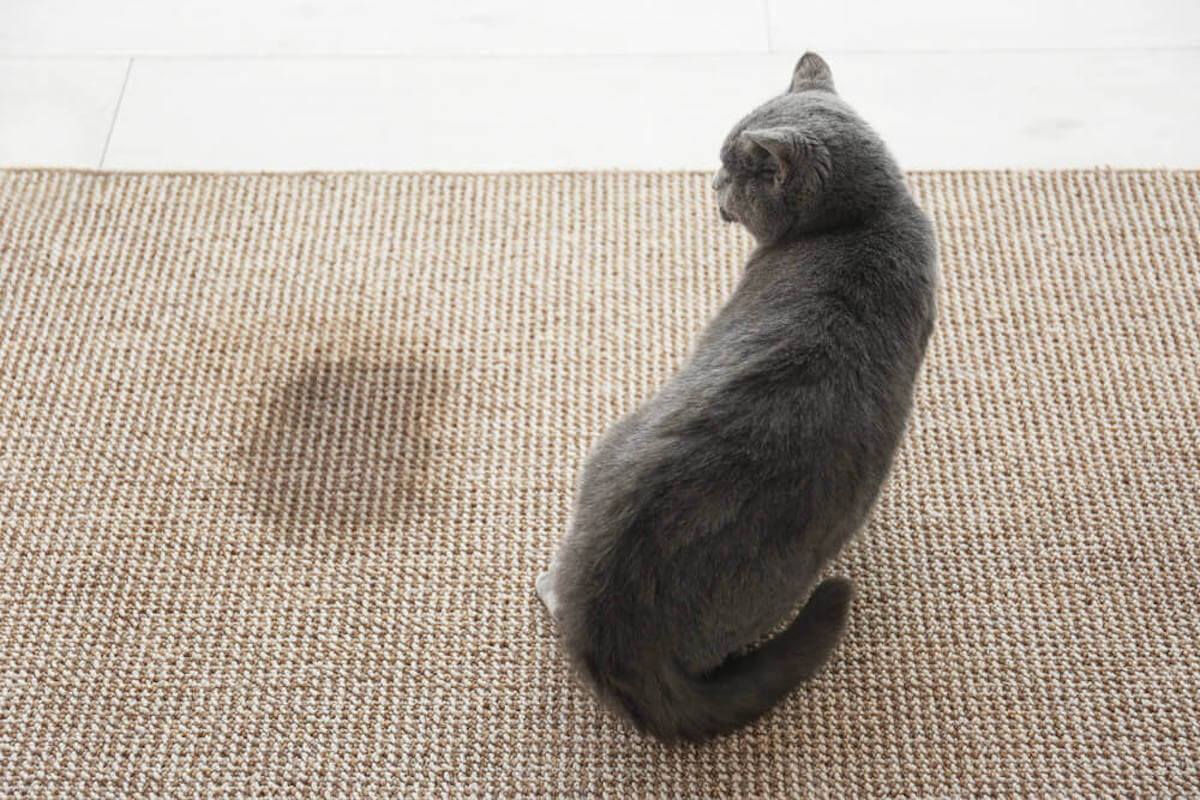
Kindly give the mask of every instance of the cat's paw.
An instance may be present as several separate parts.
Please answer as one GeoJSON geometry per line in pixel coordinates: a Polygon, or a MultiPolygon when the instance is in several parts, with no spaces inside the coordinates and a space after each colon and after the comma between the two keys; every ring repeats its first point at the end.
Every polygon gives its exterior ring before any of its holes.
{"type": "Polygon", "coordinates": [[[557,596],[553,589],[551,572],[547,571],[540,574],[535,582],[536,593],[551,615],[553,617],[557,618],[557,596]]]}

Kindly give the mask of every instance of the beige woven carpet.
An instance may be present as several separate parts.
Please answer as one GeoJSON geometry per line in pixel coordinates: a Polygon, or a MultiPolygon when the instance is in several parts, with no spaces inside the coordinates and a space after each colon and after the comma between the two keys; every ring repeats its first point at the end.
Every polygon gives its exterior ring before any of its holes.
{"type": "Polygon", "coordinates": [[[141,175],[9,170],[0,185],[0,797],[737,797],[1200,796],[1200,172],[917,173],[911,183],[941,232],[944,301],[907,442],[871,524],[835,567],[861,588],[847,637],[828,668],[755,726],[705,746],[667,747],[640,737],[601,709],[569,674],[531,585],[568,521],[573,485],[589,444],[606,425],[665,381],[736,280],[749,239],[717,221],[706,174],[432,175],[141,175]]]}

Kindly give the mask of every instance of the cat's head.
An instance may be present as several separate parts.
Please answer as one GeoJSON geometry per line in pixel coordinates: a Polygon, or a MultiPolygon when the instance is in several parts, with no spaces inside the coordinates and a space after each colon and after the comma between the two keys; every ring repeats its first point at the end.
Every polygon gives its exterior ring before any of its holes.
{"type": "Polygon", "coordinates": [[[721,150],[721,166],[712,183],[717,192],[719,212],[723,220],[739,222],[763,245],[797,232],[801,234],[848,222],[888,199],[904,178],[879,139],[836,93],[830,68],[822,58],[809,51],[797,62],[789,89],[751,112],[732,129],[721,150]]]}

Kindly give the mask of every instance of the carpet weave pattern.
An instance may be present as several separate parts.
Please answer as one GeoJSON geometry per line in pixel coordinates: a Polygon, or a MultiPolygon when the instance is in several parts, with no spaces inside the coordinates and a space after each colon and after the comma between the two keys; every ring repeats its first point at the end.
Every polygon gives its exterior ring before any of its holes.
{"type": "Polygon", "coordinates": [[[602,710],[571,676],[531,585],[568,520],[574,481],[592,439],[669,376],[734,283],[750,245],[744,233],[718,222],[707,176],[693,173],[180,175],[0,171],[0,797],[735,797],[1200,796],[1200,172],[1116,171],[913,174],[910,183],[940,232],[943,304],[906,441],[872,521],[834,566],[860,589],[846,638],[821,674],[752,727],[704,746],[665,746],[639,736],[602,710]]]}

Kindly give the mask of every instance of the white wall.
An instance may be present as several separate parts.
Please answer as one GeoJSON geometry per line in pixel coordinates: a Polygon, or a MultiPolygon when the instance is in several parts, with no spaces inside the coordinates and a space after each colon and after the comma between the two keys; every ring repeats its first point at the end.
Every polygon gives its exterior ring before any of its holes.
{"type": "Polygon", "coordinates": [[[775,0],[611,0],[587,4],[558,0],[484,0],[414,3],[391,0],[0,0],[0,166],[44,165],[140,169],[451,169],[713,168],[723,134],[741,114],[786,85],[793,62],[804,49],[818,50],[831,62],[840,91],[879,129],[907,168],[1073,167],[1094,165],[1200,167],[1200,4],[1197,0],[1079,1],[1065,0],[827,0],[821,4],[775,0]]]}

